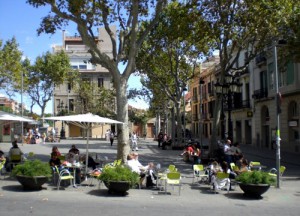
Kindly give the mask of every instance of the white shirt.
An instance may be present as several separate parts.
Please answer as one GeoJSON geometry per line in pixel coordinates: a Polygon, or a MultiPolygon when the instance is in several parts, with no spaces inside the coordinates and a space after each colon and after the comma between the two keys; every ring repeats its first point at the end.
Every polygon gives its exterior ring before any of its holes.
{"type": "Polygon", "coordinates": [[[141,173],[141,171],[139,165],[140,163],[137,161],[133,159],[132,160],[128,160],[127,163],[127,164],[133,172],[135,172],[139,174],[141,173]]]}
{"type": "Polygon", "coordinates": [[[137,139],[137,135],[135,134],[134,133],[131,137],[132,141],[136,141],[137,139]]]}

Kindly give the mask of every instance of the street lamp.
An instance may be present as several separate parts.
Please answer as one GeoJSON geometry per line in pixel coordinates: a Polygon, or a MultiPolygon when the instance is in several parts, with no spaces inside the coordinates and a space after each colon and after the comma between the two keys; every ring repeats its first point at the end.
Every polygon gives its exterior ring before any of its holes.
{"type": "MultiPolygon", "coordinates": [[[[236,77],[230,74],[226,74],[224,78],[224,80],[222,84],[218,82],[215,85],[217,94],[222,97],[222,109],[220,118],[224,121],[224,116],[225,118],[224,111],[224,104],[226,104],[227,111],[228,115],[228,122],[227,120],[228,126],[228,137],[233,143],[233,127],[231,115],[232,110],[235,108],[233,104],[235,99],[234,97],[236,93],[241,93],[241,88],[242,84],[237,80],[236,81],[236,77]]],[[[225,138],[224,128],[225,128],[223,123],[222,122],[221,129],[221,133],[222,138],[225,138]]]]}
{"type": "MultiPolygon", "coordinates": [[[[57,108],[61,115],[64,115],[66,109],[67,111],[68,107],[69,106],[64,106],[64,102],[62,100],[61,102],[57,107],[57,108]]],[[[65,135],[64,122],[63,120],[62,122],[62,127],[60,133],[60,139],[66,139],[65,135]]]]}
{"type": "Polygon", "coordinates": [[[202,112],[202,104],[203,106],[202,100],[203,96],[202,98],[202,87],[204,83],[205,83],[203,79],[199,79],[200,95],[200,111],[199,109],[200,114],[199,123],[199,128],[200,142],[202,145],[202,129],[203,125],[202,118],[203,117],[202,112]]]}
{"type": "Polygon", "coordinates": [[[280,105],[280,99],[281,95],[279,91],[279,82],[278,69],[277,50],[277,46],[283,46],[287,44],[287,41],[283,40],[278,40],[277,42],[273,42],[274,61],[275,79],[276,100],[277,109],[276,112],[276,155],[276,159],[277,179],[277,183],[276,187],[279,188],[280,188],[280,159],[281,161],[280,154],[280,139],[281,141],[280,134],[280,112],[281,114],[280,105]]]}

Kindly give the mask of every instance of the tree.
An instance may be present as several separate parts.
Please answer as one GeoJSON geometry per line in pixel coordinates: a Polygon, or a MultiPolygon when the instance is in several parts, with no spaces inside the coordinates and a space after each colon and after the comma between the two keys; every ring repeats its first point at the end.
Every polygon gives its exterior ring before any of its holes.
{"type": "Polygon", "coordinates": [[[44,117],[44,112],[47,104],[52,98],[55,85],[59,85],[69,78],[71,80],[79,75],[74,71],[71,68],[68,55],[62,51],[54,54],[47,52],[47,53],[37,57],[34,65],[29,65],[28,61],[26,65],[27,71],[24,78],[25,78],[26,88],[24,89],[33,102],[32,101],[31,109],[34,104],[38,105],[41,109],[41,116],[44,117]]]}
{"type": "MultiPolygon", "coordinates": [[[[245,0],[241,1],[233,0],[203,0],[201,1],[191,1],[194,9],[194,17],[198,17],[200,21],[206,20],[209,26],[207,34],[213,41],[211,49],[219,51],[220,63],[220,75],[219,79],[220,83],[224,83],[224,78],[226,74],[235,75],[235,71],[243,70],[251,60],[269,44],[275,39],[280,39],[287,33],[282,31],[282,27],[288,25],[287,20],[283,17],[288,17],[292,10],[294,0],[259,1],[253,0],[245,0]],[[243,52],[247,52],[247,62],[243,65],[238,65],[237,62],[243,52]]],[[[212,152],[216,146],[216,134],[219,123],[221,107],[221,96],[216,101],[214,111],[213,131],[210,149],[212,152]]]]}
{"type": "Polygon", "coordinates": [[[22,53],[18,48],[18,44],[15,38],[13,36],[13,38],[7,41],[3,44],[2,40],[0,40],[0,85],[6,92],[9,96],[13,96],[16,82],[21,79],[22,75],[22,53]]]}
{"type": "Polygon", "coordinates": [[[137,63],[137,69],[139,73],[145,74],[145,83],[147,88],[151,89],[152,93],[157,95],[160,99],[160,104],[164,107],[166,106],[165,99],[172,101],[174,105],[176,120],[178,125],[177,130],[177,135],[179,141],[182,137],[182,123],[181,119],[182,105],[182,93],[187,90],[188,82],[195,77],[195,67],[196,63],[201,57],[203,55],[209,52],[208,48],[209,40],[206,36],[207,24],[199,19],[197,23],[193,22],[194,17],[189,15],[190,5],[182,4],[177,1],[173,1],[168,6],[161,15],[159,23],[156,28],[151,31],[146,41],[143,45],[139,52],[137,63]],[[158,96],[164,93],[166,97],[158,96]]]}
{"type": "Polygon", "coordinates": [[[167,2],[166,0],[149,1],[145,0],[115,1],[113,0],[101,1],[79,0],[81,1],[65,0],[28,0],[27,2],[31,5],[38,8],[48,5],[51,7],[51,13],[43,18],[40,28],[38,29],[38,33],[55,33],[58,29],[65,28],[70,21],[76,24],[79,33],[83,40],[83,43],[89,47],[89,51],[91,55],[91,62],[95,64],[99,64],[106,68],[112,76],[113,80],[113,84],[116,91],[117,107],[117,120],[126,124],[118,125],[117,131],[118,135],[118,150],[117,157],[125,161],[130,149],[128,139],[129,132],[126,123],[128,122],[128,105],[126,93],[128,79],[135,69],[137,52],[151,29],[154,28],[158,20],[159,15],[167,2]],[[104,27],[110,37],[112,45],[112,55],[108,55],[101,50],[101,44],[99,47],[95,39],[94,31],[100,26],[104,27]],[[141,28],[140,23],[146,20],[150,21],[147,28],[141,28]],[[116,34],[114,34],[111,27],[114,24],[118,29],[116,34]],[[125,64],[124,70],[120,72],[119,64],[125,64]]]}
{"type": "Polygon", "coordinates": [[[91,81],[78,80],[78,81],[74,86],[74,90],[78,95],[78,99],[74,103],[75,107],[79,109],[82,113],[86,113],[90,112],[105,117],[115,117],[114,109],[115,105],[115,96],[114,91],[109,89],[105,89],[104,87],[99,87],[94,83],[89,82],[91,81]]]}

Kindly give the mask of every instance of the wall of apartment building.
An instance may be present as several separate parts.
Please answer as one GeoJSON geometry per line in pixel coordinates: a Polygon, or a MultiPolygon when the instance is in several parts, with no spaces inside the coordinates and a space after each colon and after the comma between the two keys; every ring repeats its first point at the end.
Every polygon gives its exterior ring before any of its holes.
{"type": "MultiPolygon", "coordinates": [[[[99,79],[101,80],[104,88],[108,89],[112,89],[111,76],[107,69],[106,69],[100,65],[94,65],[89,62],[91,55],[87,52],[89,48],[82,44],[81,38],[76,36],[72,37],[66,37],[63,32],[63,46],[58,46],[54,47],[54,52],[64,49],[70,58],[70,63],[73,68],[79,69],[80,74],[82,78],[88,79],[92,82],[97,84],[99,79]]],[[[78,99],[78,95],[67,82],[55,87],[54,94],[54,100],[53,104],[55,115],[59,113],[60,109],[58,106],[63,102],[65,107],[67,105],[67,112],[81,113],[82,112],[76,104],[76,100],[78,99]],[[74,100],[74,105],[73,107],[69,104],[74,100]]],[[[107,55],[112,56],[112,46],[111,41],[108,35],[104,29],[101,27],[98,31],[99,34],[98,37],[99,44],[98,45],[102,51],[106,53],[107,55]]],[[[82,131],[78,128],[69,128],[66,125],[66,136],[82,136],[82,131]]],[[[105,133],[101,132],[101,127],[91,130],[91,137],[103,137],[105,133]]],[[[57,123],[56,127],[60,130],[61,129],[61,125],[57,123]]],[[[112,31],[116,31],[116,27],[112,27],[112,31]]],[[[105,128],[104,132],[111,127],[110,126],[105,128]]]]}
{"type": "MultiPolygon", "coordinates": [[[[266,97],[263,97],[258,100],[254,99],[254,118],[253,120],[255,125],[252,132],[253,143],[258,147],[274,149],[276,145],[274,141],[276,137],[275,133],[277,125],[277,115],[276,92],[275,85],[271,85],[270,70],[273,69],[269,66],[273,64],[273,56],[269,56],[266,60],[264,64],[258,67],[254,68],[253,75],[255,90],[260,89],[262,71],[266,71],[268,93],[266,97]],[[268,110],[269,117],[266,115],[268,110]]],[[[300,131],[299,127],[300,89],[300,80],[299,73],[300,71],[299,64],[293,64],[293,78],[289,80],[294,82],[287,84],[287,81],[283,81],[279,86],[279,90],[282,98],[281,102],[280,125],[281,150],[299,153],[300,151],[300,136],[299,138],[300,131]],[[291,115],[291,107],[294,103],[295,107],[295,114],[291,115]]],[[[287,80],[287,74],[283,74],[283,78],[287,80]]]]}

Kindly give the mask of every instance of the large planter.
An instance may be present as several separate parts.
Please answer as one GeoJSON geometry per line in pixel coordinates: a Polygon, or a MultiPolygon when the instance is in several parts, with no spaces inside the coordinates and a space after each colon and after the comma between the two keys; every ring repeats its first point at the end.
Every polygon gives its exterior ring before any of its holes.
{"type": "Polygon", "coordinates": [[[253,197],[256,198],[260,198],[262,194],[264,194],[270,187],[270,185],[268,184],[247,184],[239,183],[240,188],[244,191],[245,196],[253,197]]]}
{"type": "Polygon", "coordinates": [[[124,195],[126,195],[126,193],[130,188],[130,182],[124,181],[111,181],[108,183],[109,182],[104,182],[105,186],[108,188],[108,192],[110,193],[114,193],[124,195]]]}
{"type": "Polygon", "coordinates": [[[42,189],[42,185],[48,181],[48,177],[42,176],[31,177],[27,176],[17,175],[16,178],[20,183],[23,186],[24,190],[40,190],[42,189]]]}

